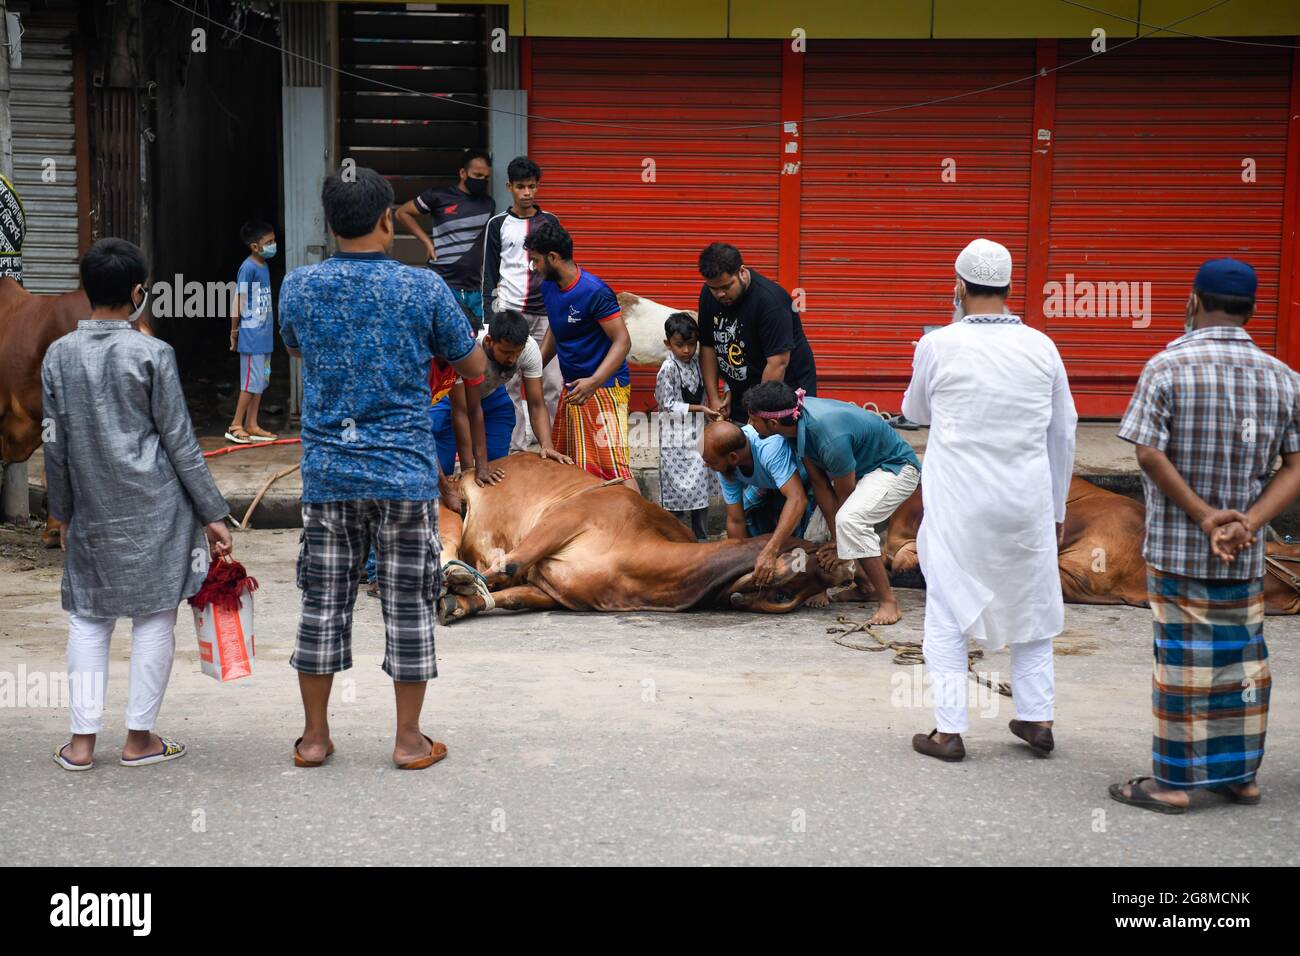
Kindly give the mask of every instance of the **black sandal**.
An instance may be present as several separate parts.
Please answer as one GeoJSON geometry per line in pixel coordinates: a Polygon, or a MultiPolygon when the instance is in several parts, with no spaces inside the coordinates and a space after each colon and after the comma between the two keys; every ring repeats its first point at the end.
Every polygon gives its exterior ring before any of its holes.
{"type": "Polygon", "coordinates": [[[1110,797],[1118,802],[1145,809],[1168,814],[1181,814],[1187,812],[1187,806],[1176,806],[1160,800],[1151,795],[1140,787],[1140,783],[1153,778],[1147,777],[1137,777],[1130,780],[1125,784],[1111,784],[1108,789],[1110,797]],[[1123,794],[1122,789],[1126,784],[1130,789],[1129,795],[1123,794]]]}

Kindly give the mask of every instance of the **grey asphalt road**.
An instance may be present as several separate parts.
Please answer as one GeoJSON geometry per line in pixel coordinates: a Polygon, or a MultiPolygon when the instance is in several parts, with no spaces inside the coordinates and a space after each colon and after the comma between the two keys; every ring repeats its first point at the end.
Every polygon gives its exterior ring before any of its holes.
{"type": "MultiPolygon", "coordinates": [[[[253,678],[223,686],[199,673],[192,624],[184,611],[177,630],[178,654],[159,729],[189,743],[185,759],[145,769],[119,767],[129,628],[121,624],[113,648],[106,727],[92,773],[59,771],[48,754],[66,736],[67,714],[32,692],[46,674],[62,670],[66,620],[59,607],[57,556],[0,554],[0,680],[28,682],[0,708],[0,819],[5,863],[74,865],[367,864],[1228,864],[1295,864],[1300,858],[1300,705],[1294,692],[1300,620],[1270,618],[1266,624],[1275,684],[1261,806],[1243,809],[1201,793],[1185,817],[1160,816],[1115,804],[1105,785],[1150,770],[1150,621],[1145,608],[1067,607],[1067,632],[1057,641],[1057,754],[1039,761],[1005,730],[1012,702],[985,692],[976,696],[966,763],[947,766],[912,753],[909,736],[933,726],[916,670],[892,663],[892,655],[841,647],[827,631],[840,615],[865,621],[868,609],[853,605],[789,615],[498,613],[439,631],[439,679],[430,686],[424,729],[449,746],[449,758],[425,772],[400,772],[391,766],[392,690],[382,670],[382,624],[377,600],[358,598],[355,667],[335,681],[331,720],[338,753],[324,769],[294,769],[289,755],[302,726],[294,672],[287,665],[296,621],[295,532],[257,531],[238,537],[236,549],[262,584],[255,600],[259,657],[253,678]]],[[[895,640],[920,641],[924,592],[905,591],[905,622],[879,632],[895,640]]],[[[1005,675],[1009,658],[1001,652],[980,665],[1005,675]]]]}

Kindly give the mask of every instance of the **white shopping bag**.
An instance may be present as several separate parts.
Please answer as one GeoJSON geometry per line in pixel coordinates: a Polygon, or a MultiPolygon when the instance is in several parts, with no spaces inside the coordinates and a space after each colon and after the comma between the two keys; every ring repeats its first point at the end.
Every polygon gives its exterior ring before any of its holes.
{"type": "Polygon", "coordinates": [[[238,610],[220,607],[215,603],[203,608],[192,608],[199,648],[202,673],[223,682],[250,676],[255,656],[254,629],[254,605],[252,592],[240,594],[238,610]]]}

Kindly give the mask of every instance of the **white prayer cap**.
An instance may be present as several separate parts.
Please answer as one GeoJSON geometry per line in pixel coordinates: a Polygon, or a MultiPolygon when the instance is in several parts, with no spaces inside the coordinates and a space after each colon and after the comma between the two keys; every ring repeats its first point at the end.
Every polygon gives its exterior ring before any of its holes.
{"type": "Polygon", "coordinates": [[[983,238],[977,238],[968,244],[957,257],[955,267],[958,276],[968,282],[991,287],[1007,287],[1011,281],[1012,260],[1008,249],[999,243],[983,238]]]}

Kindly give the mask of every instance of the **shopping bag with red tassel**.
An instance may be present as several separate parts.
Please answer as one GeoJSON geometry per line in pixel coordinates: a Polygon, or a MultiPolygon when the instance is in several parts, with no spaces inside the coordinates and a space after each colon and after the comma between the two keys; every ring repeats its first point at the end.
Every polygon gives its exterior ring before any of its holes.
{"type": "Polygon", "coordinates": [[[250,676],[255,656],[253,598],[252,593],[257,587],[257,581],[247,574],[242,564],[227,556],[211,563],[203,586],[189,601],[193,611],[202,673],[223,682],[250,676]]]}

